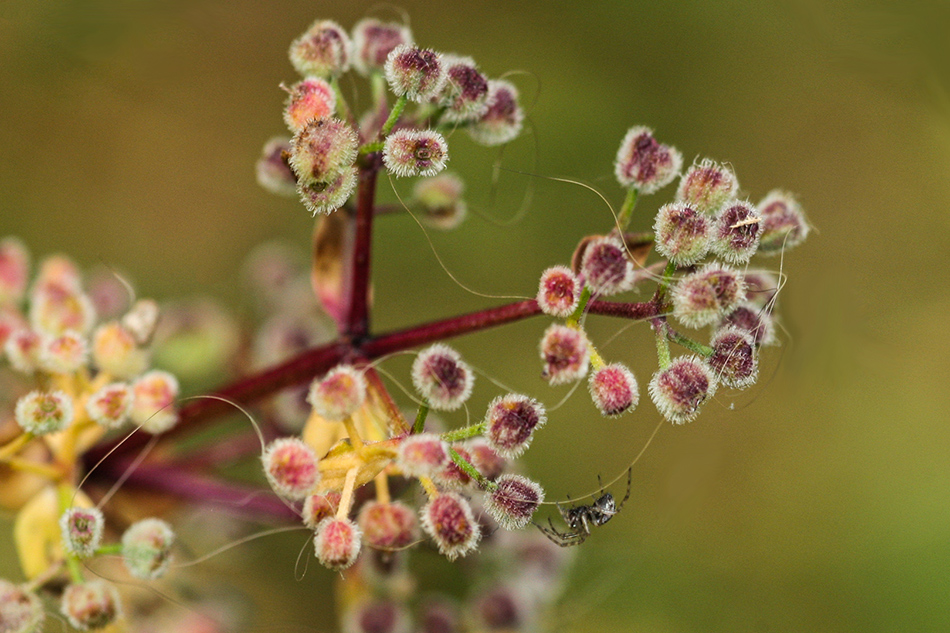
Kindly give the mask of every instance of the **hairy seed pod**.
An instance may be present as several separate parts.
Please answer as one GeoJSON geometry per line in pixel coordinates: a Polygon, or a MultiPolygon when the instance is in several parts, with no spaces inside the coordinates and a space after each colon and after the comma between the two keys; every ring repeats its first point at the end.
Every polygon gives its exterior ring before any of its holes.
{"type": "Polygon", "coordinates": [[[489,92],[487,99],[489,106],[482,116],[467,128],[470,136],[476,143],[487,146],[495,146],[508,143],[519,135],[522,129],[524,117],[524,113],[518,102],[519,96],[517,89],[512,83],[504,80],[490,80],[488,87],[489,92]]]}
{"type": "Polygon", "coordinates": [[[440,552],[451,561],[466,555],[475,549],[481,535],[480,527],[475,518],[469,503],[457,493],[444,492],[429,501],[421,510],[421,522],[424,529],[434,540],[440,552]]]}
{"type": "Polygon", "coordinates": [[[582,378],[587,374],[590,357],[590,351],[587,338],[583,331],[560,324],[551,324],[543,334],[540,345],[540,351],[543,364],[542,376],[552,385],[563,384],[573,382],[582,378]]]}
{"type": "Polygon", "coordinates": [[[289,58],[294,68],[303,76],[334,77],[348,71],[351,62],[352,46],[349,36],[337,23],[330,20],[318,20],[311,25],[306,32],[292,43],[289,52],[289,58]]]}
{"type": "Polygon", "coordinates": [[[643,194],[653,193],[670,183],[678,175],[682,165],[682,155],[675,148],[660,143],[654,138],[652,129],[639,126],[629,129],[622,141],[615,161],[615,175],[622,186],[636,189],[643,194]]]}
{"type": "Polygon", "coordinates": [[[441,91],[447,79],[445,67],[440,53],[406,44],[402,44],[393,49],[388,56],[385,65],[386,78],[392,91],[398,96],[404,96],[411,101],[422,103],[436,97],[441,91]]]}
{"type": "Polygon", "coordinates": [[[295,500],[304,499],[319,482],[320,474],[317,465],[317,459],[312,449],[300,439],[292,437],[277,438],[267,446],[262,455],[264,473],[275,492],[286,498],[295,500]]]}
{"type": "Polygon", "coordinates": [[[654,227],[656,251],[678,266],[689,266],[701,260],[708,253],[712,232],[712,226],[709,218],[686,203],[670,203],[661,207],[656,217],[654,227]]]}
{"type": "Polygon", "coordinates": [[[727,166],[706,158],[698,164],[691,165],[681,179],[676,196],[676,200],[710,216],[714,214],[729,200],[735,197],[738,189],[738,183],[734,172],[727,166]]]}
{"type": "Polygon", "coordinates": [[[637,406],[639,399],[639,388],[636,379],[631,371],[625,366],[619,363],[612,363],[592,372],[589,379],[589,389],[595,405],[603,416],[615,417],[633,409],[637,406]]]}
{"type": "Polygon", "coordinates": [[[514,530],[521,529],[527,525],[544,499],[544,491],[540,485],[520,475],[512,474],[501,475],[496,483],[498,485],[485,496],[485,509],[502,527],[508,530],[514,530]]]}
{"type": "Polygon", "coordinates": [[[708,365],[695,355],[674,358],[668,368],[656,371],[649,385],[649,393],[660,414],[665,418],[675,424],[683,424],[693,420],[698,414],[700,406],[715,394],[717,384],[713,372],[708,365]]]}

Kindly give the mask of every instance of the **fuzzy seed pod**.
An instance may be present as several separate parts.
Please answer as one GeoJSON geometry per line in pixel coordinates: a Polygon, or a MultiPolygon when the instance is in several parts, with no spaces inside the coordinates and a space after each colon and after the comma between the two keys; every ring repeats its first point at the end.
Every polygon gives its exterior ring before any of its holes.
{"type": "Polygon", "coordinates": [[[636,407],[639,400],[639,388],[636,379],[631,371],[625,366],[619,363],[613,363],[592,372],[589,381],[589,388],[594,403],[602,415],[610,417],[618,416],[636,407]]]}
{"type": "Polygon", "coordinates": [[[38,633],[45,619],[45,613],[44,606],[36,594],[12,583],[4,579],[0,579],[0,631],[7,633],[38,633]]]}
{"type": "Polygon", "coordinates": [[[634,275],[633,265],[627,254],[623,244],[619,240],[609,237],[603,237],[592,240],[585,249],[581,265],[581,271],[587,284],[593,293],[602,296],[610,295],[629,290],[632,286],[634,275]]]}
{"type": "Polygon", "coordinates": [[[130,379],[140,374],[146,369],[148,362],[148,356],[146,352],[138,347],[135,338],[131,332],[115,320],[102,325],[95,330],[92,340],[92,355],[95,365],[103,371],[120,379],[130,379]]]}
{"type": "Polygon", "coordinates": [[[286,498],[296,500],[304,499],[313,488],[319,483],[320,475],[317,465],[317,459],[312,449],[300,439],[292,437],[284,437],[273,441],[266,448],[262,456],[265,475],[276,493],[286,498]]]}
{"type": "Polygon", "coordinates": [[[495,398],[489,405],[485,420],[485,436],[493,449],[501,456],[512,459],[522,454],[529,446],[535,430],[543,426],[547,420],[544,406],[536,400],[527,396],[518,394],[509,394],[495,398]]]}
{"type": "Polygon", "coordinates": [[[481,475],[490,481],[495,481],[504,471],[507,466],[507,460],[496,452],[485,438],[479,437],[468,440],[464,445],[464,449],[471,455],[472,464],[481,475]]]}
{"type": "Polygon", "coordinates": [[[497,487],[485,496],[485,510],[504,528],[508,530],[514,530],[521,529],[527,525],[544,499],[544,491],[540,485],[522,476],[514,474],[501,475],[496,483],[497,487]]]}
{"type": "Polygon", "coordinates": [[[412,203],[423,211],[422,219],[429,225],[442,230],[449,230],[458,227],[467,215],[467,205],[462,197],[464,185],[459,177],[450,173],[442,173],[436,176],[419,180],[414,187],[412,203]]]}
{"type": "Polygon", "coordinates": [[[740,305],[723,317],[719,325],[720,328],[732,326],[750,334],[756,346],[768,346],[776,343],[774,320],[769,310],[750,303],[745,303],[740,305]]]}
{"type": "Polygon", "coordinates": [[[682,155],[675,148],[660,143],[654,138],[652,130],[646,127],[638,126],[629,129],[622,141],[616,158],[615,175],[622,186],[636,189],[642,194],[651,194],[670,183],[679,173],[682,166],[682,155]]]}
{"type": "Polygon", "coordinates": [[[330,20],[318,20],[311,25],[307,31],[292,43],[289,52],[289,57],[292,65],[302,76],[335,77],[347,71],[351,64],[352,46],[349,36],[337,23],[330,20]]]}
{"type": "Polygon", "coordinates": [[[709,219],[697,210],[685,203],[670,203],[661,207],[656,217],[654,227],[656,251],[678,266],[689,266],[703,259],[708,251],[712,232],[712,227],[709,219]]]}
{"type": "MultiPolygon", "coordinates": [[[[457,465],[453,458],[449,455],[446,465],[434,478],[442,485],[449,488],[459,489],[464,487],[471,483],[471,477],[457,465]]],[[[454,444],[451,447],[462,459],[471,464],[473,460],[472,456],[464,446],[460,444],[454,444]]]]}
{"type": "Polygon", "coordinates": [[[102,580],[93,580],[78,584],[69,584],[63,593],[60,610],[74,628],[84,631],[103,628],[115,621],[121,614],[121,603],[115,587],[102,580]]]}
{"type": "Polygon", "coordinates": [[[105,520],[102,512],[95,508],[79,508],[73,507],[66,510],[60,517],[60,526],[64,548],[69,552],[81,559],[91,558],[101,544],[105,520]]]}
{"type": "Polygon", "coordinates": [[[523,596],[511,586],[503,585],[498,585],[482,593],[475,601],[474,618],[479,624],[478,631],[516,631],[527,630],[528,620],[531,608],[523,596]]]}
{"type": "Polygon", "coordinates": [[[84,335],[89,333],[96,321],[95,309],[89,297],[77,289],[54,284],[37,287],[32,293],[30,299],[29,318],[33,331],[51,336],[57,336],[69,331],[74,331],[84,335]]]}
{"type": "Polygon", "coordinates": [[[413,630],[410,619],[405,607],[400,603],[390,599],[368,600],[363,600],[352,606],[342,619],[342,633],[409,633],[413,630]]]}
{"type": "Polygon", "coordinates": [[[588,341],[583,331],[560,324],[551,324],[543,334],[540,345],[541,357],[544,365],[542,375],[551,385],[571,383],[582,378],[587,374],[590,356],[588,341]]]}
{"type": "Polygon", "coordinates": [[[421,510],[421,522],[424,529],[434,540],[441,554],[445,555],[450,561],[466,555],[475,549],[481,535],[480,527],[475,519],[469,502],[456,493],[445,492],[430,500],[421,510]]]}
{"type": "Polygon", "coordinates": [[[179,393],[179,385],[175,376],[165,371],[153,370],[143,375],[133,384],[134,400],[131,417],[133,423],[140,426],[145,431],[152,434],[162,433],[172,428],[178,421],[178,412],[175,403],[179,393]]]}
{"type": "Polygon", "coordinates": [[[470,397],[474,382],[474,373],[455,350],[444,344],[435,344],[420,352],[414,362],[412,368],[413,383],[416,389],[427,401],[431,408],[438,410],[456,410],[470,397]]]}
{"type": "Polygon", "coordinates": [[[64,392],[57,390],[52,392],[33,391],[18,399],[15,409],[15,419],[18,425],[25,431],[37,436],[62,431],[72,423],[74,416],[73,400],[64,392]]]}
{"type": "Polygon", "coordinates": [[[676,318],[687,327],[698,328],[715,323],[726,313],[732,310],[741,302],[745,300],[745,285],[740,273],[730,268],[712,263],[682,278],[672,290],[673,313],[676,318]]]}
{"type": "Polygon", "coordinates": [[[40,264],[32,289],[32,293],[42,292],[50,289],[62,293],[79,293],[82,289],[82,275],[76,263],[64,255],[54,255],[45,258],[40,264]]]}
{"type": "Polygon", "coordinates": [[[383,70],[387,59],[392,50],[403,44],[412,45],[412,37],[409,28],[396,23],[384,23],[371,17],[357,22],[353,29],[354,68],[362,75],[383,70]]]}
{"type": "Polygon", "coordinates": [[[433,477],[445,469],[449,462],[448,445],[436,435],[427,433],[409,436],[402,440],[399,445],[396,462],[402,472],[407,476],[416,477],[426,476],[433,477]]]}
{"type": "Polygon", "coordinates": [[[709,344],[715,351],[707,360],[709,364],[716,372],[717,380],[730,387],[743,389],[755,383],[757,377],[758,367],[757,358],[754,341],[750,334],[734,327],[726,327],[717,331],[709,344]]]}
{"type": "Polygon", "coordinates": [[[366,382],[362,372],[349,365],[339,365],[328,372],[322,379],[316,380],[312,383],[308,396],[308,401],[313,407],[316,413],[327,420],[336,421],[341,421],[351,416],[363,403],[366,397],[366,382]]]}
{"type": "Polygon", "coordinates": [[[289,157],[291,149],[290,139],[283,137],[273,137],[267,141],[262,149],[262,153],[256,164],[256,177],[258,184],[269,192],[286,197],[292,197],[296,192],[296,177],[283,158],[285,151],[289,157]]]}
{"type": "Polygon", "coordinates": [[[810,230],[809,225],[799,204],[792,195],[775,189],[767,195],[757,206],[758,214],[762,219],[761,226],[762,234],[759,246],[759,252],[763,254],[775,254],[797,246],[805,240],[810,230]]]}
{"type": "Polygon", "coordinates": [[[335,176],[331,182],[307,184],[298,181],[297,190],[301,200],[314,217],[318,213],[328,214],[342,207],[353,193],[358,183],[358,170],[354,167],[347,167],[335,176]]]}
{"type": "Polygon", "coordinates": [[[365,503],[359,514],[357,522],[362,532],[364,543],[370,548],[386,550],[391,550],[406,547],[418,538],[418,529],[416,516],[412,509],[400,502],[382,503],[375,501],[365,503]]]}
{"type": "Polygon", "coordinates": [[[555,266],[545,270],[541,276],[537,298],[538,304],[543,313],[553,316],[563,318],[569,317],[577,308],[580,297],[582,285],[575,274],[565,266],[555,266]]]}
{"type": "Polygon", "coordinates": [[[352,166],[357,157],[358,141],[356,133],[347,123],[338,118],[328,117],[308,120],[293,138],[289,163],[297,178],[298,186],[313,187],[318,184],[333,184],[340,174],[352,166]]]}
{"type": "Polygon", "coordinates": [[[774,306],[774,301],[779,291],[779,283],[775,276],[771,273],[765,270],[745,270],[743,275],[746,283],[746,291],[748,302],[758,307],[774,306]]]}
{"type": "Polygon", "coordinates": [[[284,120],[291,132],[297,133],[311,120],[331,117],[336,109],[336,95],[328,82],[318,77],[310,77],[295,84],[288,89],[288,97],[285,103],[284,120]]]}
{"type": "Polygon", "coordinates": [[[306,497],[303,508],[303,521],[306,526],[314,531],[322,521],[335,515],[342,495],[337,491],[330,491],[325,494],[311,494],[306,497]]]}
{"type": "Polygon", "coordinates": [[[442,171],[448,159],[447,143],[442,135],[432,130],[395,130],[386,139],[383,151],[383,161],[389,172],[398,177],[433,176],[442,171]]]}
{"type": "Polygon", "coordinates": [[[700,212],[710,215],[714,214],[729,200],[735,197],[738,187],[738,183],[734,172],[727,166],[706,158],[699,163],[691,166],[682,177],[676,195],[676,200],[683,203],[700,212]]]}
{"type": "Polygon", "coordinates": [[[485,76],[478,70],[474,60],[468,57],[461,57],[445,55],[444,60],[446,68],[447,80],[442,92],[440,101],[445,108],[442,118],[442,122],[455,123],[481,118],[487,111],[489,107],[489,83],[485,76]]]}
{"type": "Polygon", "coordinates": [[[487,101],[489,107],[480,118],[467,128],[471,137],[476,143],[487,146],[495,146],[504,144],[516,138],[520,133],[523,125],[524,113],[518,102],[519,97],[517,89],[512,83],[504,80],[489,80],[488,85],[488,94],[487,101]]]}
{"type": "Polygon", "coordinates": [[[124,383],[109,383],[88,397],[86,404],[86,412],[93,421],[101,426],[111,429],[117,428],[126,422],[129,418],[133,409],[134,397],[132,388],[124,383]]]}
{"type": "Polygon", "coordinates": [[[385,65],[386,78],[392,91],[398,96],[405,96],[411,101],[422,103],[436,97],[442,90],[447,78],[441,54],[427,49],[421,49],[407,44],[403,44],[393,49],[388,56],[385,65]]]}
{"type": "Polygon", "coordinates": [[[29,278],[30,258],[29,252],[25,246],[18,238],[6,237],[0,241],[0,306],[18,304],[24,297],[29,278]]]}
{"type": "Polygon", "coordinates": [[[85,338],[75,331],[68,331],[58,336],[46,338],[39,349],[39,358],[40,366],[47,372],[57,374],[71,374],[84,367],[88,360],[88,347],[85,338]]]}
{"type": "Polygon", "coordinates": [[[146,345],[150,343],[157,327],[160,313],[157,302],[152,299],[139,299],[122,318],[121,322],[124,328],[130,332],[138,345],[146,345]]]}
{"type": "Polygon", "coordinates": [[[15,329],[9,334],[4,346],[4,352],[12,367],[17,371],[24,373],[31,373],[38,369],[40,362],[40,352],[42,345],[42,338],[39,334],[28,328],[15,329]]]}
{"type": "Polygon", "coordinates": [[[744,264],[754,255],[759,245],[759,241],[762,234],[762,226],[761,221],[754,206],[745,201],[733,201],[727,203],[715,218],[711,250],[722,259],[733,264],[744,264]]]}
{"type": "Polygon", "coordinates": [[[715,376],[709,366],[697,357],[692,355],[675,358],[670,366],[655,373],[649,385],[649,392],[653,401],[662,416],[675,424],[683,424],[693,420],[698,414],[700,406],[714,395],[717,387],[715,376]]]}
{"type": "Polygon", "coordinates": [[[443,598],[428,598],[420,605],[418,613],[418,633],[460,633],[464,630],[461,625],[458,607],[450,600],[443,598]]]}
{"type": "Polygon", "coordinates": [[[174,532],[168,523],[156,518],[148,518],[136,522],[125,531],[121,539],[124,564],[133,577],[143,580],[153,580],[159,578],[165,574],[171,562],[171,551],[175,538],[174,532]]]}
{"type": "Polygon", "coordinates": [[[321,564],[332,570],[341,571],[351,566],[356,560],[359,555],[361,547],[361,534],[359,529],[353,521],[346,519],[328,518],[319,524],[314,538],[315,554],[321,564]]]}

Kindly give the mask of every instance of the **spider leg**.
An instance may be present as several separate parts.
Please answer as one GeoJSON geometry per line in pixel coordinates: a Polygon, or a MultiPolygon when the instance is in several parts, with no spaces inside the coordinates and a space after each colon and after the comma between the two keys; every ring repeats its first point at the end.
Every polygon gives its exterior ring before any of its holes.
{"type": "Polygon", "coordinates": [[[617,511],[618,513],[624,504],[629,498],[631,493],[632,481],[632,465],[628,470],[627,487],[625,495],[617,506],[617,511]]]}
{"type": "Polygon", "coordinates": [[[551,523],[551,529],[537,523],[533,523],[547,538],[560,547],[567,547],[580,544],[584,539],[581,534],[569,532],[562,533],[556,530],[551,523]]]}

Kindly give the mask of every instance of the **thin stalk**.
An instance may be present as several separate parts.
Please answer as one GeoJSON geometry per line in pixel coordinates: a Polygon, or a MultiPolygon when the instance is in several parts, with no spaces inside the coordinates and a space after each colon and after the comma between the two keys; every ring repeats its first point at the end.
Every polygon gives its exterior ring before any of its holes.
{"type": "Polygon", "coordinates": [[[454,442],[472,438],[485,432],[485,425],[483,421],[472,425],[444,433],[440,436],[443,441],[450,442],[454,442]]]}
{"type": "Polygon", "coordinates": [[[387,136],[398,121],[408,102],[408,98],[406,96],[398,97],[391,110],[389,116],[381,129],[380,136],[384,138],[387,136]]]}
{"type": "Polygon", "coordinates": [[[456,466],[472,479],[477,482],[482,489],[493,489],[496,485],[487,479],[480,473],[475,468],[471,463],[462,456],[453,448],[449,447],[449,454],[456,466]]]}
{"type": "Polygon", "coordinates": [[[355,234],[349,280],[348,291],[345,297],[348,307],[343,334],[351,339],[360,340],[366,337],[369,331],[369,312],[368,295],[370,280],[370,271],[375,192],[378,172],[378,160],[371,165],[360,169],[356,216],[354,230],[355,234]]]}
{"type": "Polygon", "coordinates": [[[655,325],[656,335],[655,334],[657,352],[659,368],[662,370],[668,368],[671,363],[671,358],[669,346],[665,332],[665,323],[661,322],[655,325]]]}
{"type": "Polygon", "coordinates": [[[702,356],[707,357],[711,356],[715,351],[710,347],[693,340],[677,332],[666,326],[666,335],[669,340],[678,344],[702,356]]]}
{"type": "Polygon", "coordinates": [[[630,188],[618,214],[618,225],[621,233],[625,232],[632,218],[632,214],[638,198],[638,192],[636,188],[630,188]]]}
{"type": "Polygon", "coordinates": [[[423,400],[419,407],[412,431],[413,434],[419,434],[424,432],[425,422],[430,408],[427,401],[423,400]]]}

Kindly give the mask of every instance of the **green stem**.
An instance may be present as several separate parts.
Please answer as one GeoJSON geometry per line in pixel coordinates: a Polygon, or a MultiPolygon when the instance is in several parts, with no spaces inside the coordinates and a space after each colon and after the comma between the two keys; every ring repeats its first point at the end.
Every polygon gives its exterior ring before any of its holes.
{"type": "Polygon", "coordinates": [[[472,479],[477,482],[482,489],[493,490],[497,485],[488,480],[475,469],[475,467],[463,457],[453,448],[449,447],[449,453],[456,466],[472,479]]]}
{"type": "Polygon", "coordinates": [[[472,425],[444,433],[439,437],[447,442],[455,442],[474,437],[481,434],[485,431],[485,425],[483,421],[472,425]]]}
{"type": "Polygon", "coordinates": [[[423,401],[418,410],[412,431],[413,434],[419,434],[424,432],[425,422],[430,408],[427,401],[423,400],[423,401]]]}
{"type": "Polygon", "coordinates": [[[394,104],[387,119],[382,128],[380,134],[381,138],[387,136],[399,119],[408,101],[408,99],[405,95],[398,98],[394,104]]]}
{"type": "Polygon", "coordinates": [[[340,113],[341,117],[352,125],[355,125],[355,120],[339,85],[338,77],[334,77],[329,81],[336,97],[337,111],[340,113]]]}
{"type": "Polygon", "coordinates": [[[121,543],[114,543],[116,544],[104,545],[96,549],[95,554],[98,555],[122,555],[122,547],[123,547],[121,543]]]}
{"type": "Polygon", "coordinates": [[[676,343],[696,353],[705,357],[711,356],[714,352],[712,348],[684,336],[668,327],[665,328],[668,340],[676,343]]]}
{"type": "Polygon", "coordinates": [[[657,289],[654,300],[658,307],[662,304],[676,268],[676,265],[670,260],[665,268],[662,279],[657,289]]]}
{"type": "Polygon", "coordinates": [[[74,584],[81,584],[85,582],[84,576],[82,572],[82,568],[79,561],[75,556],[67,555],[66,560],[67,565],[71,579],[74,584]]]}
{"type": "Polygon", "coordinates": [[[578,305],[576,309],[567,320],[567,326],[576,327],[580,322],[588,303],[592,293],[589,286],[585,285],[582,290],[578,305]]]}
{"type": "Polygon", "coordinates": [[[387,83],[384,74],[375,70],[372,74],[370,79],[372,100],[374,104],[378,105],[385,102],[387,93],[387,83]]]}
{"type": "Polygon", "coordinates": [[[627,228],[632,217],[632,214],[638,198],[638,190],[635,188],[630,188],[618,214],[618,225],[621,233],[623,233],[627,228]]]}
{"type": "Polygon", "coordinates": [[[374,152],[383,151],[385,144],[381,141],[378,142],[368,143],[360,147],[358,151],[359,155],[363,156],[374,152]]]}
{"type": "Polygon", "coordinates": [[[666,324],[661,322],[657,328],[656,326],[656,344],[658,360],[660,369],[663,370],[669,367],[671,363],[671,359],[669,345],[666,336],[666,324]]]}

